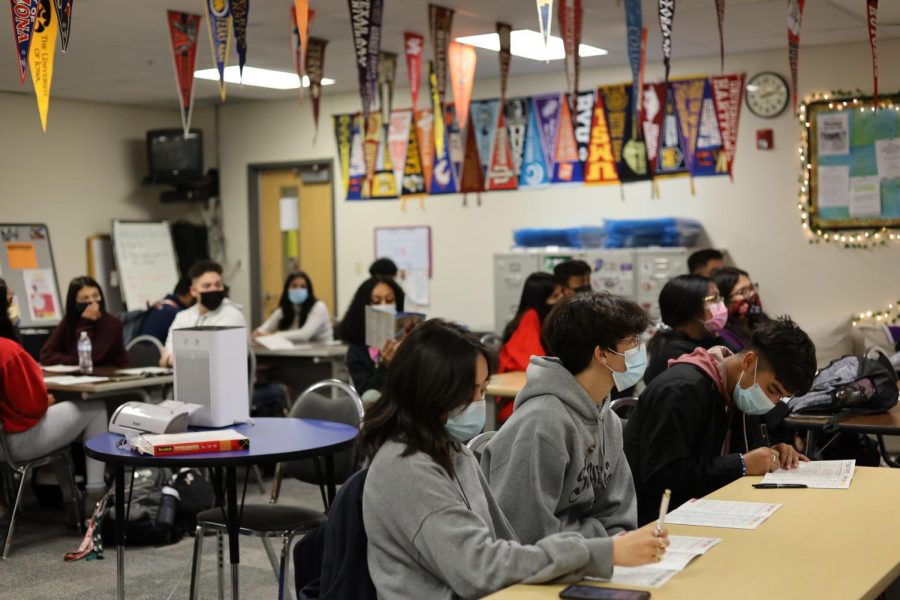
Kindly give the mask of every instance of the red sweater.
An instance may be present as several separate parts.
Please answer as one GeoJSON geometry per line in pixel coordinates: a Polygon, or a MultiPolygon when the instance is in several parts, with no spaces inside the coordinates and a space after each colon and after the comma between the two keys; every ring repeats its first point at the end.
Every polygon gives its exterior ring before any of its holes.
{"type": "Polygon", "coordinates": [[[6,433],[18,433],[26,431],[38,423],[47,411],[48,403],[48,396],[40,367],[17,342],[0,337],[0,421],[6,433]]]}
{"type": "MultiPolygon", "coordinates": [[[[499,355],[499,365],[498,372],[501,373],[526,370],[532,355],[542,356],[546,354],[541,342],[541,323],[537,311],[529,308],[522,316],[517,327],[510,338],[503,346],[499,355]]],[[[506,421],[513,412],[513,400],[508,398],[498,398],[499,409],[497,415],[498,425],[506,421]]]]}
{"type": "Polygon", "coordinates": [[[98,321],[80,319],[76,325],[74,335],[70,335],[68,328],[68,316],[62,320],[41,349],[40,357],[42,365],[78,365],[77,343],[81,331],[87,331],[92,343],[93,367],[128,367],[130,363],[123,341],[123,329],[121,321],[113,315],[104,312],[98,321]]]}

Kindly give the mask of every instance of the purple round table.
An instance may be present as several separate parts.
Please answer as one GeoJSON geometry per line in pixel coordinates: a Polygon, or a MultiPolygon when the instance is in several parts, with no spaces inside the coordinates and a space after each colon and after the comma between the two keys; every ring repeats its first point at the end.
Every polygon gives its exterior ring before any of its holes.
{"type": "Polygon", "coordinates": [[[232,598],[238,598],[239,530],[239,508],[237,504],[237,467],[324,456],[329,503],[334,497],[335,491],[333,454],[350,447],[355,443],[358,431],[355,427],[340,423],[306,419],[284,418],[256,418],[252,424],[243,424],[230,427],[250,438],[250,449],[242,451],[176,455],[160,457],[140,454],[122,445],[123,435],[106,433],[87,440],[84,445],[87,456],[114,466],[115,481],[117,566],[117,597],[124,600],[124,524],[125,468],[147,466],[166,468],[178,468],[187,467],[225,469],[226,511],[232,579],[232,598]]]}

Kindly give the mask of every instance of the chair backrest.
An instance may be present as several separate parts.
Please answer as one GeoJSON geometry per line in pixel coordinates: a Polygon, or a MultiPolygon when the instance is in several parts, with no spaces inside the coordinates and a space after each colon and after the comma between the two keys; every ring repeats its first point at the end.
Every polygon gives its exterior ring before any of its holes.
{"type": "Polygon", "coordinates": [[[140,335],[129,341],[126,347],[131,364],[135,367],[145,367],[158,366],[163,350],[163,345],[156,337],[148,335],[140,335]]]}
{"type": "Polygon", "coordinates": [[[481,343],[487,347],[489,351],[496,355],[499,354],[503,344],[501,338],[494,333],[485,333],[480,338],[481,343]]]}
{"type": "Polygon", "coordinates": [[[490,440],[496,433],[496,431],[486,431],[479,434],[469,441],[467,445],[468,448],[475,456],[480,462],[482,452],[484,448],[490,440]]]}
{"type": "MultiPolygon", "coordinates": [[[[343,423],[359,428],[364,415],[364,411],[361,399],[353,387],[338,380],[331,379],[318,382],[305,389],[298,397],[291,408],[289,416],[295,418],[313,419],[343,423]]],[[[284,463],[284,474],[309,483],[319,484],[323,482],[324,471],[317,468],[312,458],[284,463]]],[[[357,465],[357,453],[355,446],[334,454],[335,481],[339,484],[355,472],[357,465]]]]}
{"type": "Polygon", "coordinates": [[[623,397],[611,401],[610,410],[619,416],[623,426],[625,425],[631,413],[638,402],[638,397],[623,397]]]}

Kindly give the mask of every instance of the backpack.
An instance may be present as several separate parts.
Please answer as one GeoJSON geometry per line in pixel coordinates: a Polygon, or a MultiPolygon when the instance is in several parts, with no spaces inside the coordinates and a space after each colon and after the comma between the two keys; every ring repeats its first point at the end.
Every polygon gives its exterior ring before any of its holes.
{"type": "Polygon", "coordinates": [[[147,310],[131,310],[118,315],[123,325],[123,343],[126,345],[139,335],[143,325],[143,322],[147,314],[147,310]]]}
{"type": "Polygon", "coordinates": [[[802,396],[792,398],[788,403],[792,413],[811,414],[836,414],[842,412],[851,412],[855,414],[873,414],[886,412],[898,403],[897,374],[878,361],[858,356],[845,356],[833,361],[817,375],[809,392],[802,396]]]}

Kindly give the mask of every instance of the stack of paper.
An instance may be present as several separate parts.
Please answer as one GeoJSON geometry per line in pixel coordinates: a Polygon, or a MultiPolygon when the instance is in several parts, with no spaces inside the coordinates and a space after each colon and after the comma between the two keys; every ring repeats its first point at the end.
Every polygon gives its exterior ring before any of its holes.
{"type": "Polygon", "coordinates": [[[148,367],[138,367],[118,369],[115,374],[123,375],[152,376],[167,375],[172,374],[172,369],[160,367],[146,366],[148,367]]]}
{"type": "Polygon", "coordinates": [[[64,385],[78,385],[105,382],[109,380],[109,377],[91,376],[73,376],[66,375],[62,376],[44,377],[45,384],[64,385]]]}
{"type": "Polygon", "coordinates": [[[696,558],[704,554],[722,540],[715,538],[709,538],[669,535],[670,545],[660,562],[645,565],[638,567],[615,567],[610,581],[617,584],[631,586],[654,588],[660,587],[678,573],[682,571],[696,558]]]}
{"type": "Polygon", "coordinates": [[[295,348],[294,344],[289,340],[277,334],[270,335],[266,335],[255,338],[255,341],[269,350],[290,350],[295,348]]]}
{"type": "Polygon", "coordinates": [[[755,529],[764,521],[783,505],[776,503],[764,503],[698,499],[687,502],[668,515],[666,519],[666,524],[673,524],[744,529],[755,529]]]}
{"type": "Polygon", "coordinates": [[[762,483],[769,484],[802,484],[810,488],[833,489],[848,489],[855,471],[855,460],[843,460],[800,462],[798,468],[790,470],[782,469],[769,473],[763,478],[762,483]]]}

